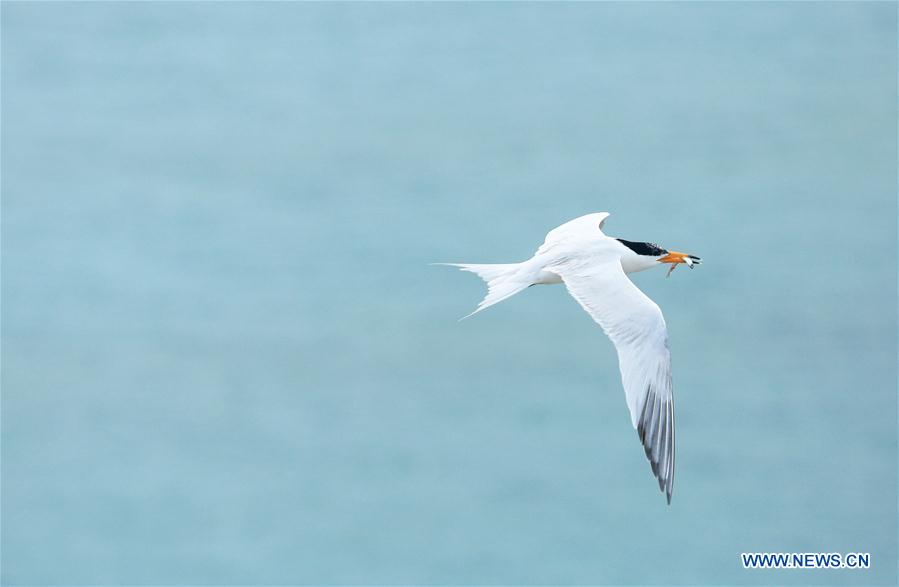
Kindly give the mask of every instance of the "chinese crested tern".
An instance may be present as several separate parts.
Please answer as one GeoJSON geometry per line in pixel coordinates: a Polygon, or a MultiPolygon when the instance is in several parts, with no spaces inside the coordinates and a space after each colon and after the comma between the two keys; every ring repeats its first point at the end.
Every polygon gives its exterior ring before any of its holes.
{"type": "Polygon", "coordinates": [[[471,316],[533,285],[564,283],[570,294],[601,327],[616,347],[624,390],[633,426],[637,431],[660,487],[670,505],[673,487],[675,459],[674,407],[670,356],[666,325],[660,308],[630,281],[627,274],[670,263],[669,275],[680,263],[692,268],[700,263],[700,257],[664,249],[655,244],[629,241],[607,236],[601,231],[609,214],[604,212],[585,215],[565,223],[550,231],[532,258],[521,263],[501,264],[478,264],[444,263],[478,275],[487,283],[488,292],[471,316]]]}

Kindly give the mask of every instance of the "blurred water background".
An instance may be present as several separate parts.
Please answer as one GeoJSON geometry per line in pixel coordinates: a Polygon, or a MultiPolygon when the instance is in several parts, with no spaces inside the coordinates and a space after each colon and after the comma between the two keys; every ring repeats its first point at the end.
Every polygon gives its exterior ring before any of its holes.
{"type": "Polygon", "coordinates": [[[891,3],[444,4],[370,3],[2,3],[2,576],[4,584],[896,584],[897,508],[896,349],[896,5],[891,3]],[[426,265],[433,261],[503,262],[527,259],[549,229],[577,215],[610,210],[607,233],[700,255],[701,269],[637,274],[634,281],[664,309],[670,330],[678,414],[678,465],[673,506],[664,505],[627,415],[613,346],[561,287],[534,288],[461,324],[484,292],[476,277],[426,265]],[[744,571],[740,552],[871,552],[873,568],[866,571],[744,571]]]}

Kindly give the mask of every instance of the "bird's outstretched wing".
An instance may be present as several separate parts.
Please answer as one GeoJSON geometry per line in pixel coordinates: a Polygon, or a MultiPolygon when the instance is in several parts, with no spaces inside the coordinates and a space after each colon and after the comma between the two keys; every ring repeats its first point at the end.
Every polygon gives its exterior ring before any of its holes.
{"type": "Polygon", "coordinates": [[[617,349],[622,380],[633,425],[637,430],[653,472],[670,505],[673,487],[675,455],[674,407],[667,330],[660,308],[629,280],[617,259],[598,264],[572,265],[564,262],[553,268],[562,278],[569,292],[603,329],[617,349]]]}
{"type": "Polygon", "coordinates": [[[546,236],[544,242],[536,251],[536,255],[545,254],[551,249],[567,241],[583,239],[585,232],[589,232],[591,238],[595,238],[597,229],[602,234],[601,229],[610,215],[608,212],[601,212],[588,214],[574,219],[559,226],[550,231],[546,236]]]}

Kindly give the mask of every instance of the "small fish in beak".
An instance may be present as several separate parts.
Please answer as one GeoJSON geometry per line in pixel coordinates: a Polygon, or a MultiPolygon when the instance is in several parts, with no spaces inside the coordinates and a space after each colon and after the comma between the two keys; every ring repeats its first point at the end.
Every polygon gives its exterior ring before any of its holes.
{"type": "Polygon", "coordinates": [[[666,255],[657,260],[659,262],[666,263],[670,263],[671,265],[665,277],[669,277],[670,275],[679,264],[685,264],[691,269],[693,269],[695,265],[701,264],[701,259],[696,256],[673,251],[669,251],[666,255]]]}

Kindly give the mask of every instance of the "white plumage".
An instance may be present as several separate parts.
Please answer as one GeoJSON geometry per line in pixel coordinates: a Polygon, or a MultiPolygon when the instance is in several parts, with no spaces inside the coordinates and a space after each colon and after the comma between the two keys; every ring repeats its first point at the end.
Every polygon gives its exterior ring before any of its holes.
{"type": "Polygon", "coordinates": [[[632,423],[637,431],[660,487],[670,504],[673,487],[675,456],[675,433],[671,365],[666,325],[659,307],[632,283],[626,274],[666,263],[687,265],[691,268],[701,261],[698,257],[665,250],[649,243],[636,243],[606,236],[601,229],[609,213],[594,213],[577,218],[551,230],[532,258],[521,263],[503,264],[448,264],[479,275],[488,284],[488,293],[470,316],[519,292],[531,285],[563,282],[570,293],[612,340],[618,354],[621,376],[632,423]]]}

